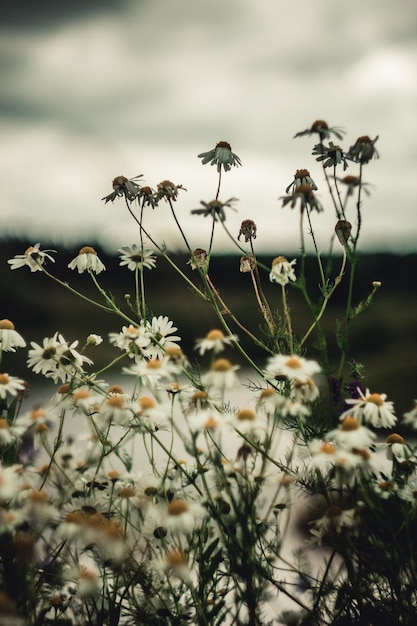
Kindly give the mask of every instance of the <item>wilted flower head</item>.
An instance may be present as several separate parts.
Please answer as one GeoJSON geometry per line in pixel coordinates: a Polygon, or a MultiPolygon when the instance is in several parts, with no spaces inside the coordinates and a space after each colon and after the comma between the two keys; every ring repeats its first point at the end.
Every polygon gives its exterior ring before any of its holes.
{"type": "Polygon", "coordinates": [[[190,259],[187,263],[190,264],[193,270],[200,268],[205,270],[207,268],[208,258],[207,252],[204,250],[199,248],[194,250],[190,259]]]}
{"type": "Polygon", "coordinates": [[[97,274],[105,270],[106,269],[104,265],[99,258],[95,249],[89,246],[85,246],[80,249],[78,256],[73,259],[68,265],[68,268],[73,270],[77,269],[79,274],[85,271],[93,272],[97,274]]]}
{"type": "Polygon", "coordinates": [[[289,204],[291,208],[294,208],[298,200],[300,202],[301,212],[308,206],[311,210],[316,209],[317,212],[322,212],[323,208],[321,204],[314,194],[313,187],[309,184],[305,183],[298,186],[291,195],[288,195],[281,197],[283,207],[289,204]]]}
{"type": "Polygon", "coordinates": [[[114,178],[112,182],[113,192],[106,196],[102,198],[106,203],[110,201],[114,201],[118,197],[124,197],[131,202],[135,200],[140,190],[140,186],[135,181],[139,180],[143,175],[139,175],[129,179],[122,175],[121,175],[114,178]]]}
{"type": "Polygon", "coordinates": [[[375,144],[378,139],[377,135],[374,140],[371,140],[369,136],[362,136],[358,138],[353,146],[351,146],[346,156],[349,159],[357,163],[363,164],[367,164],[372,158],[379,158],[379,154],[375,148],[375,144]]]}
{"type": "Polygon", "coordinates": [[[296,262],[296,258],[290,262],[283,256],[280,256],[275,258],[272,262],[272,266],[271,271],[269,277],[271,282],[275,282],[280,284],[284,286],[288,284],[290,280],[295,282],[296,278],[293,267],[296,262]]]}
{"type": "Polygon", "coordinates": [[[15,255],[13,259],[8,260],[12,270],[17,269],[26,265],[30,268],[32,272],[38,271],[42,271],[42,266],[47,259],[55,263],[55,260],[48,254],[44,251],[40,251],[40,242],[34,245],[27,248],[24,254],[19,255],[15,255]]]}
{"type": "Polygon", "coordinates": [[[157,185],[156,200],[164,199],[167,201],[176,201],[178,196],[178,190],[187,190],[181,185],[176,185],[168,180],[164,180],[157,185]]]}
{"type": "Polygon", "coordinates": [[[120,266],[127,266],[128,270],[134,271],[140,267],[149,269],[153,269],[156,264],[156,258],[150,250],[140,247],[136,244],[132,244],[132,246],[124,246],[118,249],[120,253],[120,266]]]}
{"type": "Polygon", "coordinates": [[[240,272],[245,273],[250,272],[254,270],[256,266],[256,260],[254,256],[252,255],[245,255],[241,257],[240,262],[240,272]]]}
{"type": "Polygon", "coordinates": [[[241,162],[238,156],[232,152],[230,144],[225,141],[221,141],[216,144],[215,148],[207,152],[200,153],[197,157],[202,159],[202,163],[203,165],[209,162],[212,165],[217,165],[217,171],[220,173],[222,165],[225,171],[229,171],[232,166],[240,166],[241,162]]]}
{"type": "Polygon", "coordinates": [[[9,319],[4,319],[0,321],[0,351],[9,352],[15,352],[16,347],[25,347],[26,343],[21,335],[15,330],[15,326],[9,319]]]}
{"type": "Polygon", "coordinates": [[[351,223],[345,220],[339,220],[335,227],[335,232],[340,242],[344,247],[347,246],[351,232],[352,227],[351,223]]]}
{"type": "Polygon", "coordinates": [[[286,191],[287,195],[289,192],[293,193],[297,190],[300,185],[304,185],[306,184],[310,186],[312,190],[317,190],[317,187],[313,179],[311,178],[309,170],[305,169],[297,169],[294,175],[294,180],[287,186],[286,191]]]}
{"type": "Polygon", "coordinates": [[[323,168],[334,167],[343,162],[343,169],[345,170],[348,166],[345,155],[342,148],[330,141],[328,146],[325,146],[322,142],[314,146],[312,153],[314,156],[318,155],[315,161],[323,161],[323,168]]]}
{"type": "Polygon", "coordinates": [[[238,236],[238,241],[242,235],[245,237],[245,242],[249,241],[256,238],[257,229],[256,225],[254,221],[249,219],[247,219],[242,221],[240,229],[238,236]]]}
{"type": "Polygon", "coordinates": [[[368,186],[368,183],[364,183],[359,176],[351,175],[347,175],[342,178],[334,177],[337,181],[342,183],[347,186],[347,195],[349,196],[353,194],[354,190],[360,186],[365,193],[369,195],[369,191],[365,188],[368,186]]]}
{"type": "Polygon", "coordinates": [[[340,140],[343,138],[344,131],[342,129],[335,127],[329,127],[325,121],[321,120],[316,120],[309,129],[304,130],[297,133],[294,137],[297,137],[306,135],[310,136],[316,134],[318,134],[321,141],[328,139],[332,134],[340,140]]]}
{"type": "Polygon", "coordinates": [[[215,221],[220,220],[218,221],[224,222],[226,219],[226,215],[224,209],[226,207],[233,208],[231,209],[236,210],[231,204],[237,200],[236,198],[231,198],[223,203],[216,199],[209,202],[200,201],[204,208],[196,209],[192,210],[191,214],[203,215],[205,217],[212,216],[215,221]]]}

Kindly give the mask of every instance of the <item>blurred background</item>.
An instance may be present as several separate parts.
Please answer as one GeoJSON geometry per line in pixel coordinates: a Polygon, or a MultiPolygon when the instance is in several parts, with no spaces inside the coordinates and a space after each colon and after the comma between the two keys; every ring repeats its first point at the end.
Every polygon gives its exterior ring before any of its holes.
{"type": "MultiPolygon", "coordinates": [[[[27,268],[11,273],[6,261],[40,240],[42,248],[59,249],[58,269],[64,272],[81,245],[95,245],[109,268],[104,282],[121,299],[131,288],[129,271],[120,279],[116,248],[137,242],[138,233],[122,202],[104,204],[100,199],[112,191],[111,182],[116,175],[143,175],[143,183],[153,187],[166,178],[188,189],[179,198],[177,211],[192,248],[208,246],[211,222],[189,212],[215,196],[217,181],[215,167],[202,166],[197,154],[211,149],[220,140],[228,141],[243,163],[223,177],[221,200],[237,197],[236,212],[228,212],[227,227],[236,236],[243,219],[254,219],[259,230],[255,248],[268,265],[278,254],[299,255],[298,212],[282,208],[279,199],[298,168],[309,168],[326,211],[314,217],[318,245],[325,255],[335,223],[321,167],[310,154],[315,138],[293,136],[320,118],[347,131],[341,147],[348,149],[360,135],[379,136],[376,146],[381,157],[365,166],[364,175],[371,195],[364,200],[357,301],[368,294],[373,280],[383,281],[373,306],[357,320],[353,329],[353,356],[365,362],[368,381],[374,391],[388,393],[406,411],[417,394],[416,246],[417,236],[415,170],[417,151],[417,6],[413,0],[336,3],[331,0],[291,3],[284,0],[75,0],[68,2],[22,0],[4,4],[0,29],[1,206],[0,217],[0,317],[12,318],[26,338],[38,341],[59,329],[71,339],[77,337],[78,322],[88,322],[90,333],[116,329],[113,322],[74,300],[39,274],[31,275],[27,268]]],[[[205,306],[185,299],[167,265],[159,261],[148,291],[153,313],[171,315],[191,348],[192,339],[204,335],[214,322],[205,306]]],[[[238,272],[238,257],[226,256],[230,249],[228,237],[219,231],[214,250],[213,271],[220,288],[256,330],[259,316],[250,294],[246,300],[247,277],[238,272]]],[[[165,242],[187,268],[184,248],[167,206],[146,213],[147,224],[155,239],[165,242]]],[[[336,318],[342,314],[342,288],[329,317],[329,331],[333,333],[336,318]]],[[[267,292],[276,299],[276,286],[266,285],[267,292]]],[[[353,204],[347,217],[354,223],[356,218],[353,204]]],[[[301,307],[298,325],[306,322],[301,307]]],[[[352,163],[346,173],[358,173],[352,163]]]]}

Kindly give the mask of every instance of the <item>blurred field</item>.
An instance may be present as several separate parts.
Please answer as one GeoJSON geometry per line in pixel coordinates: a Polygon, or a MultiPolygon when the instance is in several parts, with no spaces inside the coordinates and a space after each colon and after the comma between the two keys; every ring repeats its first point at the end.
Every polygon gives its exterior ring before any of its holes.
{"type": "MultiPolygon", "coordinates": [[[[354,300],[356,304],[368,295],[374,279],[382,282],[372,305],[351,323],[351,358],[365,365],[365,383],[373,392],[386,393],[395,403],[398,415],[411,408],[413,399],[417,397],[417,254],[400,256],[387,254],[369,255],[363,254],[359,260],[354,300]]],[[[26,340],[39,342],[59,329],[68,341],[79,339],[81,346],[88,333],[100,333],[106,341],[107,332],[120,330],[123,323],[117,318],[77,298],[39,272],[33,273],[27,268],[11,271],[6,260],[23,252],[30,243],[8,240],[1,243],[0,264],[0,318],[10,318],[26,340]]],[[[147,282],[146,290],[148,306],[154,315],[168,315],[178,327],[184,351],[192,361],[194,340],[203,336],[213,327],[217,327],[216,318],[209,305],[194,296],[163,258],[158,258],[156,270],[146,272],[147,282]]],[[[249,275],[240,273],[238,256],[212,258],[210,275],[227,305],[255,335],[261,337],[262,323],[249,275]]],[[[97,246],[97,250],[108,270],[97,277],[102,286],[112,294],[119,305],[126,308],[125,293],[133,294],[133,273],[119,267],[119,257],[106,256],[97,246]]],[[[47,269],[87,295],[96,299],[100,298],[88,277],[68,270],[66,266],[78,251],[59,249],[55,264],[48,263],[47,269]]],[[[334,338],[336,320],[343,321],[347,280],[342,282],[328,308],[324,320],[332,363],[337,366],[338,354],[334,338]]],[[[303,333],[311,323],[310,316],[296,289],[289,289],[289,300],[296,332],[303,333]]],[[[3,355],[2,371],[28,379],[28,372],[25,365],[26,349],[3,355]]],[[[264,289],[272,308],[281,310],[280,287],[271,284],[265,274],[264,289]]],[[[102,344],[92,355],[97,366],[102,366],[115,352],[102,344]]],[[[309,257],[307,265],[312,293],[318,283],[317,261],[309,257]]],[[[186,257],[177,257],[176,261],[191,280],[198,281],[198,275],[190,269],[186,257]]],[[[253,352],[255,359],[262,367],[265,362],[264,354],[253,352]]],[[[231,325],[247,347],[242,332],[231,325]]],[[[308,354],[314,358],[314,337],[308,354]]],[[[273,255],[262,260],[269,267],[273,255]]],[[[237,361],[237,354],[230,352],[228,357],[237,361]]],[[[334,265],[336,274],[338,267],[337,258],[334,265]]],[[[50,247],[43,242],[43,249],[50,247]]]]}

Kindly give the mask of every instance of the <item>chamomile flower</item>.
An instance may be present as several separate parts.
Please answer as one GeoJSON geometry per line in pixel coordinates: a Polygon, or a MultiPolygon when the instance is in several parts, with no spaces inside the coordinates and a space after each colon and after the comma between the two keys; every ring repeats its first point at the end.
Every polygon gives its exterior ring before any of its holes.
{"type": "Polygon", "coordinates": [[[141,247],[136,244],[132,244],[131,246],[124,246],[118,249],[120,253],[120,266],[126,266],[131,271],[135,271],[139,268],[153,269],[156,265],[156,257],[154,256],[152,251],[141,247]]]}
{"type": "Polygon", "coordinates": [[[25,389],[25,385],[24,381],[16,377],[7,375],[6,373],[0,373],[0,398],[5,399],[8,394],[15,396],[17,395],[17,393],[25,389]]]}
{"type": "Polygon", "coordinates": [[[354,450],[368,448],[376,438],[376,434],[360,423],[354,416],[349,415],[344,418],[339,427],[327,433],[326,440],[335,444],[347,450],[354,450]]]}
{"type": "Polygon", "coordinates": [[[315,210],[318,212],[322,212],[323,208],[320,202],[314,193],[312,185],[305,183],[299,185],[293,192],[292,194],[281,197],[283,207],[288,205],[293,209],[299,201],[300,208],[302,213],[307,207],[311,210],[315,210]]]}
{"type": "Polygon", "coordinates": [[[272,356],[268,361],[265,373],[268,379],[277,380],[288,379],[292,381],[299,381],[299,383],[307,380],[316,374],[320,373],[321,369],[320,365],[315,361],[306,359],[297,355],[287,355],[280,354],[272,356]]]}
{"type": "Polygon", "coordinates": [[[182,185],[176,185],[169,180],[164,180],[157,185],[157,191],[155,195],[157,201],[164,198],[168,202],[172,202],[177,200],[179,190],[183,190],[186,191],[182,185]]]}
{"type": "Polygon", "coordinates": [[[348,166],[347,160],[342,148],[330,141],[328,147],[321,143],[314,146],[312,154],[316,157],[316,161],[323,161],[323,168],[334,167],[342,163],[344,171],[348,166]]]}
{"type": "Polygon", "coordinates": [[[198,157],[202,159],[202,164],[204,165],[210,162],[211,165],[216,165],[219,174],[223,166],[224,171],[229,171],[232,166],[241,166],[241,160],[237,155],[233,153],[229,143],[225,141],[221,141],[216,144],[214,149],[199,154],[198,157]]]}
{"type": "Polygon", "coordinates": [[[181,498],[175,498],[168,503],[166,510],[166,525],[169,531],[176,533],[187,533],[199,527],[207,514],[207,511],[203,505],[197,502],[190,502],[181,498]]]}
{"type": "Polygon", "coordinates": [[[152,358],[157,358],[163,356],[167,348],[178,347],[177,344],[182,338],[173,334],[178,330],[167,316],[161,316],[153,317],[150,321],[145,323],[145,327],[150,335],[152,344],[148,348],[152,358]]]}
{"type": "Polygon", "coordinates": [[[68,264],[68,268],[73,270],[77,269],[80,274],[86,271],[91,272],[98,274],[106,269],[104,265],[99,258],[95,249],[89,246],[84,246],[79,250],[79,254],[68,264]]]}
{"type": "Polygon", "coordinates": [[[123,372],[130,375],[133,375],[140,379],[143,384],[154,388],[161,379],[170,377],[170,375],[166,368],[164,363],[161,359],[155,358],[150,359],[143,359],[132,366],[128,368],[123,368],[123,372]]]}
{"type": "Polygon", "coordinates": [[[386,394],[370,393],[368,388],[364,394],[359,388],[359,397],[354,399],[345,399],[346,404],[350,405],[349,409],[340,415],[340,419],[344,419],[347,415],[351,415],[358,419],[361,423],[369,424],[377,428],[391,428],[396,424],[397,418],[394,413],[394,406],[392,401],[388,401],[386,394]]]}
{"type": "Polygon", "coordinates": [[[139,175],[129,179],[122,175],[121,175],[114,178],[112,182],[113,192],[106,196],[101,199],[106,203],[113,201],[118,197],[124,197],[131,202],[135,200],[136,197],[140,190],[140,186],[137,182],[143,175],[139,175]]]}
{"type": "Polygon", "coordinates": [[[311,178],[309,170],[305,169],[297,169],[294,175],[294,180],[289,184],[285,190],[286,194],[293,193],[297,190],[300,185],[308,184],[314,191],[318,189],[313,179],[311,178]]]}
{"type": "Polygon", "coordinates": [[[15,352],[17,347],[25,347],[26,343],[21,335],[15,330],[15,326],[9,319],[4,319],[0,321],[0,351],[9,352],[15,352]]]}
{"type": "Polygon", "coordinates": [[[227,345],[232,345],[237,342],[238,338],[236,335],[225,336],[223,332],[217,329],[213,329],[207,333],[206,337],[201,339],[197,340],[195,345],[195,349],[198,350],[199,354],[202,355],[207,351],[213,351],[214,354],[218,354],[220,352],[224,350],[227,345]]]}
{"type": "Polygon", "coordinates": [[[298,132],[294,137],[307,136],[318,134],[320,141],[329,139],[332,134],[338,139],[341,140],[343,137],[344,131],[337,127],[329,127],[327,123],[323,120],[316,120],[311,127],[303,131],[298,132]]]}
{"type": "Polygon", "coordinates": [[[38,243],[33,246],[28,247],[24,253],[24,254],[17,255],[12,259],[8,260],[12,270],[27,266],[30,268],[31,272],[42,271],[42,267],[46,260],[50,260],[51,262],[55,262],[54,258],[45,251],[40,251],[40,243],[38,243]]]}
{"type": "Polygon", "coordinates": [[[200,202],[203,208],[195,209],[191,210],[191,214],[199,215],[203,215],[205,217],[210,216],[216,221],[224,222],[226,219],[226,215],[225,208],[227,207],[236,210],[232,205],[236,200],[236,198],[229,198],[226,202],[222,202],[216,199],[209,202],[202,201],[200,202]]]}
{"type": "Polygon", "coordinates": [[[283,286],[287,285],[291,281],[296,281],[296,276],[293,267],[296,263],[296,259],[293,259],[290,263],[284,256],[280,256],[275,258],[272,262],[271,272],[270,270],[269,278],[271,282],[275,282],[283,286]]]}
{"type": "Polygon", "coordinates": [[[131,358],[138,356],[146,357],[151,355],[145,349],[150,345],[151,339],[150,330],[143,325],[137,326],[131,325],[122,327],[122,330],[118,333],[113,332],[109,333],[109,342],[122,350],[126,351],[131,358]]]}
{"type": "Polygon", "coordinates": [[[353,146],[351,146],[346,156],[346,158],[350,159],[357,163],[366,164],[374,158],[379,158],[379,154],[375,148],[375,144],[378,139],[377,135],[374,140],[371,140],[369,136],[362,136],[358,138],[353,146]]]}
{"type": "Polygon", "coordinates": [[[222,358],[214,361],[210,369],[203,377],[203,384],[209,388],[212,388],[213,390],[223,392],[227,389],[232,389],[237,384],[238,380],[236,375],[236,371],[239,366],[234,365],[227,359],[222,358]]]}
{"type": "Polygon", "coordinates": [[[72,377],[77,370],[81,370],[84,364],[92,364],[91,360],[75,350],[78,344],[77,340],[69,345],[60,333],[56,332],[52,338],[44,338],[43,346],[31,341],[31,348],[28,353],[27,365],[36,373],[42,374],[48,378],[65,382],[72,377]]]}

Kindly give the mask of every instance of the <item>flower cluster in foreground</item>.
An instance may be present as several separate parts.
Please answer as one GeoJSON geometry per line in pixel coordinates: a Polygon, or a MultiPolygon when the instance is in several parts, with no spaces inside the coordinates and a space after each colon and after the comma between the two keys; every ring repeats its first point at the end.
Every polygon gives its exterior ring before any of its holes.
{"type": "Polygon", "coordinates": [[[245,218],[235,238],[225,224],[234,200],[220,201],[221,177],[242,163],[225,140],[197,157],[217,168],[218,183],[215,197],[190,213],[210,219],[207,247],[192,249],[173,207],[183,187],[165,179],[154,188],[142,184],[142,177],[115,176],[104,204],[122,199],[138,228],[137,242],[118,248],[120,270],[131,272],[134,293],[127,295],[124,309],[99,282],[107,270],[94,248],[85,245],[67,267],[90,280],[100,296],[96,302],[48,271],[55,258],[38,243],[8,261],[12,270],[26,268],[60,284],[89,307],[97,307],[116,317],[115,329],[107,334],[89,333],[84,341],[66,339],[61,332],[46,330],[42,342],[31,341],[7,318],[0,321],[0,622],[6,626],[98,625],[105,626],[166,625],[235,626],[383,624],[412,625],[417,609],[417,571],[415,566],[417,515],[417,445],[405,433],[417,430],[417,402],[401,419],[385,393],[363,386],[363,367],[349,355],[349,333],[356,317],[368,308],[381,282],[374,281],[369,295],[357,304],[351,288],[347,289],[346,318],[334,324],[339,357],[330,352],[322,323],[330,299],[348,272],[353,286],[357,262],[363,168],[378,156],[374,140],[362,135],[346,152],[330,138],[342,141],[344,132],[320,119],[295,136],[316,138],[313,153],[332,192],[335,226],[329,234],[331,252],[335,241],[340,254],[323,262],[313,230],[325,207],[315,194],[317,186],[307,169],[299,168],[281,200],[284,207],[300,207],[301,256],[290,261],[278,252],[267,266],[259,260],[254,245],[260,234],[254,221],[245,218]],[[211,305],[218,321],[212,329],[203,328],[194,343],[194,355],[183,349],[178,328],[168,315],[155,313],[147,294],[147,277],[160,256],[178,272],[192,295],[211,305]],[[247,326],[213,282],[213,241],[218,228],[226,231],[240,255],[239,269],[253,294],[257,310],[247,326]],[[148,231],[145,218],[148,208],[156,209],[165,200],[191,256],[184,264],[148,231]],[[27,370],[54,386],[43,405],[32,405],[29,384],[21,377],[4,372],[15,352],[27,349],[27,370]],[[321,284],[310,287],[306,278],[306,234],[310,235],[321,284]],[[295,289],[306,306],[295,328],[290,306],[295,289]],[[94,365],[94,353],[106,343],[114,356],[106,366],[94,365]],[[340,178],[335,171],[357,165],[359,172],[340,178]],[[355,220],[349,216],[350,201],[358,193],[355,220]],[[346,186],[344,202],[338,184],[346,186]]]}

